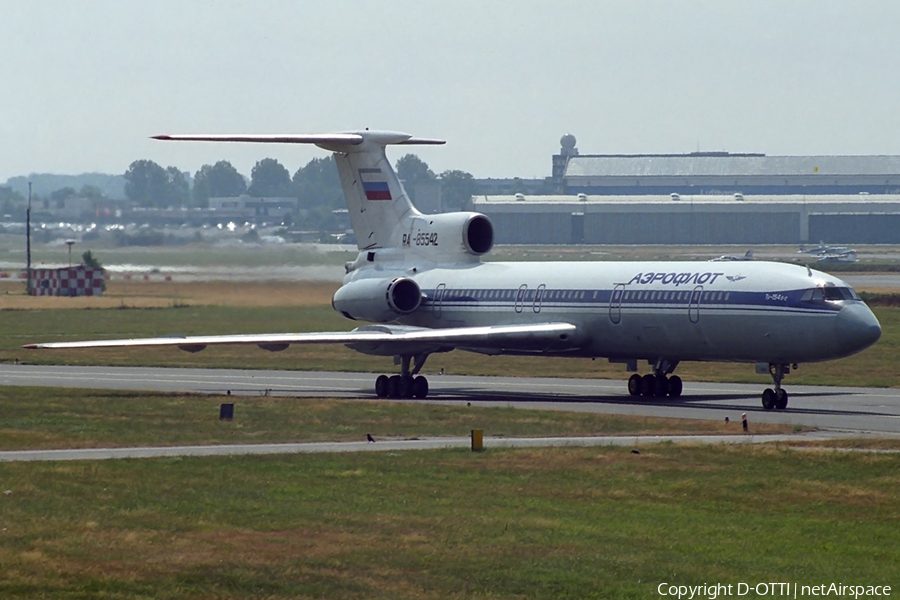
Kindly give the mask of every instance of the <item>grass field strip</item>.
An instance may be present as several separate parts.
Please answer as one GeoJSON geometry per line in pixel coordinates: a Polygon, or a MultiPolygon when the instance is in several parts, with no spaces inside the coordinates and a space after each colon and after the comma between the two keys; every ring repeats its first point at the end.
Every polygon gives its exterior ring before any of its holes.
{"type": "MultiPolygon", "coordinates": [[[[377,442],[325,442],[305,443],[146,447],[8,451],[0,451],[0,462],[95,460],[199,456],[223,456],[246,455],[426,450],[468,447],[471,442],[469,437],[442,437],[429,439],[385,440],[377,442]]],[[[803,434],[739,435],[589,436],[525,438],[485,438],[485,448],[517,448],[587,446],[635,446],[640,447],[664,443],[711,444],[759,444],[764,443],[829,440],[845,437],[845,432],[811,432],[803,434]]]]}

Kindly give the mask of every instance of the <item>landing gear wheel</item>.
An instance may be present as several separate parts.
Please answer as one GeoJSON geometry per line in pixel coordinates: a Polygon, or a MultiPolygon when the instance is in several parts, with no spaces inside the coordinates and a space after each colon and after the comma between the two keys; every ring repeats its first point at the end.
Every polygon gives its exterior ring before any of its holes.
{"type": "Polygon", "coordinates": [[[408,399],[413,397],[413,381],[412,377],[408,376],[401,376],[398,389],[398,394],[399,398],[408,399]]]}
{"type": "Polygon", "coordinates": [[[375,384],[375,393],[378,398],[386,398],[389,394],[389,378],[385,375],[381,375],[377,377],[375,384]]]}
{"type": "Polygon", "coordinates": [[[418,376],[413,379],[413,396],[418,399],[423,399],[427,396],[429,389],[428,380],[423,376],[418,376]]]}
{"type": "Polygon", "coordinates": [[[389,398],[396,398],[400,397],[400,387],[402,378],[398,375],[394,375],[389,377],[388,395],[389,398]]]}
{"type": "Polygon", "coordinates": [[[787,408],[788,402],[788,393],[783,389],[778,389],[775,394],[775,408],[779,410],[783,410],[787,408]]]}
{"type": "Polygon", "coordinates": [[[673,398],[676,398],[681,396],[683,389],[683,384],[681,378],[676,375],[672,375],[668,380],[668,395],[673,398]]]}
{"type": "Polygon", "coordinates": [[[762,397],[762,405],[765,410],[771,410],[775,408],[776,402],[776,395],[775,391],[770,388],[764,390],[762,397]]]}
{"type": "MultiPolygon", "coordinates": [[[[784,363],[769,363],[769,372],[773,380],[775,389],[766,389],[763,394],[762,399],[763,406],[767,410],[776,409],[783,410],[787,407],[788,401],[788,394],[781,386],[782,381],[786,375],[790,373],[792,365],[784,363]]],[[[794,364],[792,368],[796,369],[798,365],[794,364]]]]}
{"type": "Polygon", "coordinates": [[[629,394],[633,396],[637,396],[641,394],[641,383],[642,377],[638,374],[632,374],[628,381],[628,388],[629,394]]]}
{"type": "Polygon", "coordinates": [[[656,378],[650,374],[646,374],[641,379],[640,392],[641,396],[647,397],[652,396],[654,391],[656,378]]]}
{"type": "Polygon", "coordinates": [[[668,378],[664,375],[659,375],[654,376],[654,380],[653,397],[665,397],[668,392],[668,378]]]}

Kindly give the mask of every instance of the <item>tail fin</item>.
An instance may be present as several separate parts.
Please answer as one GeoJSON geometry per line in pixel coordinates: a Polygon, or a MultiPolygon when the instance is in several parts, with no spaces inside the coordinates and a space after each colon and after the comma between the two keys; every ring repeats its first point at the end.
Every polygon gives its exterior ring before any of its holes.
{"type": "Polygon", "coordinates": [[[392,234],[403,218],[420,214],[412,204],[395,172],[386,156],[385,149],[386,145],[443,144],[442,140],[416,138],[404,133],[365,130],[332,134],[306,135],[160,135],[153,138],[163,140],[275,143],[310,143],[333,152],[352,224],[360,251],[386,247],[390,242],[392,234]]]}

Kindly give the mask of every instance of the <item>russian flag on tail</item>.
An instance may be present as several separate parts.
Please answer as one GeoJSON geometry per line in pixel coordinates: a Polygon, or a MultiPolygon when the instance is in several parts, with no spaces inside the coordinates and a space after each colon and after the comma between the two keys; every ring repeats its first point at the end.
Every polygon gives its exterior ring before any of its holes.
{"type": "Polygon", "coordinates": [[[381,169],[377,168],[361,168],[359,171],[360,180],[367,200],[392,200],[387,179],[381,169]]]}

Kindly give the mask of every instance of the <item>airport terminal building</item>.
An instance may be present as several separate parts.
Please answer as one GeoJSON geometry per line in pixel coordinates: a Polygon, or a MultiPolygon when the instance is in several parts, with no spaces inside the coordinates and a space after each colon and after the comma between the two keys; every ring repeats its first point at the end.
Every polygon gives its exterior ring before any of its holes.
{"type": "Polygon", "coordinates": [[[552,157],[551,186],[562,193],[555,195],[514,194],[473,196],[473,209],[493,219],[497,244],[788,244],[815,242],[862,244],[900,244],[900,156],[775,156],[705,152],[676,155],[580,155],[573,135],[562,136],[559,153],[552,157]]]}

